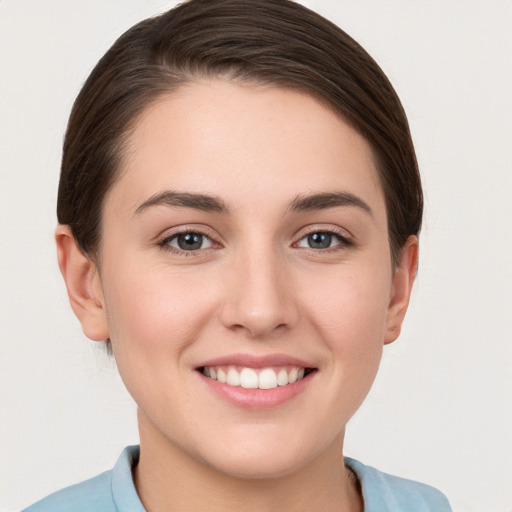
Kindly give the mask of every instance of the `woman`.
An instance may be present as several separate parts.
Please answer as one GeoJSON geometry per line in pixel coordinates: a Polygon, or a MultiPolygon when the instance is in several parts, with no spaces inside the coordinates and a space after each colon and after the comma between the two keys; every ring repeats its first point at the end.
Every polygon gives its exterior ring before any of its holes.
{"type": "Polygon", "coordinates": [[[65,141],[59,190],[57,241],[59,263],[73,309],[89,339],[107,342],[126,386],[138,405],[140,447],[127,447],[112,471],[57,493],[30,507],[28,511],[59,510],[333,510],[342,511],[451,510],[445,496],[427,485],[392,477],[347,457],[343,465],[344,428],[368,392],[377,372],[383,346],[398,338],[416,273],[422,210],[421,183],[405,114],[388,80],[368,54],[338,27],[296,3],[279,0],[192,0],[162,15],[139,23],[122,36],[96,66],[74,104],[65,141]]]}

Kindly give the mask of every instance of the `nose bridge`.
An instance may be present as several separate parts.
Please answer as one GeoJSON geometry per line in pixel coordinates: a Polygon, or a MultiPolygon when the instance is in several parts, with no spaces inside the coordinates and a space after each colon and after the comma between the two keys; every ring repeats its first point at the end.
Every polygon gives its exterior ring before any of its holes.
{"type": "Polygon", "coordinates": [[[238,252],[235,256],[228,280],[224,305],[222,315],[224,324],[230,328],[237,328],[246,330],[254,337],[260,337],[269,335],[277,328],[289,327],[295,320],[294,307],[289,287],[286,282],[288,273],[285,256],[273,246],[272,241],[267,240],[249,244],[238,252]]]}

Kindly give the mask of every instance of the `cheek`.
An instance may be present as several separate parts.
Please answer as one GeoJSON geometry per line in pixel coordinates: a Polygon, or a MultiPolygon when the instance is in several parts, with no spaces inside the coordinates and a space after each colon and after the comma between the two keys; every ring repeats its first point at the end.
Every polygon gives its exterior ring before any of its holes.
{"type": "Polygon", "coordinates": [[[204,281],[186,273],[171,273],[146,267],[143,273],[112,272],[112,279],[108,280],[105,287],[105,299],[111,339],[117,356],[121,351],[129,347],[131,352],[139,352],[139,356],[143,353],[145,358],[162,351],[178,352],[194,341],[195,335],[210,318],[214,299],[204,288],[204,281]]]}
{"type": "Polygon", "coordinates": [[[157,272],[146,267],[143,273],[112,273],[113,278],[107,281],[105,288],[105,301],[112,345],[118,370],[127,389],[142,410],[152,411],[151,415],[157,417],[162,414],[162,425],[168,421],[165,417],[165,407],[159,412],[158,403],[175,404],[182,400],[193,403],[192,397],[188,397],[179,384],[187,379],[187,367],[183,363],[189,347],[194,344],[205,324],[211,318],[212,302],[211,298],[206,292],[199,296],[199,283],[185,275],[175,273],[172,277],[161,270],[157,272]],[[156,389],[160,390],[158,394],[153,393],[156,389]]]}
{"type": "MultiPolygon", "coordinates": [[[[390,285],[390,272],[382,265],[368,272],[355,267],[351,269],[344,267],[337,274],[325,279],[321,291],[319,286],[315,286],[315,292],[308,298],[310,322],[330,355],[328,371],[333,380],[333,409],[342,408],[341,419],[342,424],[357,409],[370,389],[379,368],[383,350],[390,285]],[[349,415],[345,414],[345,407],[349,407],[349,415]],[[344,398],[340,401],[341,394],[344,398]]],[[[323,284],[320,279],[316,284],[323,284]]]]}
{"type": "Polygon", "coordinates": [[[316,279],[316,286],[309,289],[306,305],[312,316],[317,327],[325,333],[325,338],[339,346],[365,349],[368,345],[381,344],[384,336],[390,290],[390,273],[383,266],[369,269],[344,268],[337,272],[316,279]]]}

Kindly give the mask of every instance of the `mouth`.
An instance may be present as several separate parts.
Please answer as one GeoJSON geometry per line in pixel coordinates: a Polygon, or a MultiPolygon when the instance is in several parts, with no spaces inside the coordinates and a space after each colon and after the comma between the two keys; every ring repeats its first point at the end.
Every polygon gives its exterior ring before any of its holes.
{"type": "Polygon", "coordinates": [[[317,371],[317,369],[303,366],[294,366],[290,365],[273,367],[274,366],[257,368],[234,365],[213,365],[196,368],[200,373],[207,378],[228,386],[249,389],[271,390],[280,387],[284,387],[292,385],[304,379],[311,374],[317,371]]]}
{"type": "Polygon", "coordinates": [[[306,394],[319,370],[308,361],[286,354],[277,353],[264,355],[260,354],[236,353],[223,356],[203,362],[195,368],[197,374],[206,386],[208,390],[221,399],[239,408],[253,410],[267,410],[276,408],[293,401],[301,395],[306,394]]]}

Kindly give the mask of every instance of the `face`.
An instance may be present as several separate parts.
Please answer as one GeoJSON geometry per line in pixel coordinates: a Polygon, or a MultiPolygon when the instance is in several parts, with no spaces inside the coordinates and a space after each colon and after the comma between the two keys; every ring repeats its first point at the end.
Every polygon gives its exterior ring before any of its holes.
{"type": "Polygon", "coordinates": [[[120,374],[139,407],[141,444],[170,450],[224,473],[250,477],[279,476],[311,464],[342,446],[345,425],[367,394],[376,374],[384,342],[392,340],[396,322],[396,278],[390,259],[385,202],[369,144],[354,130],[311,97],[296,92],[236,85],[220,81],[192,84],[152,105],[139,120],[131,136],[121,176],[105,198],[98,280],[106,333],[111,339],[120,374]]]}

